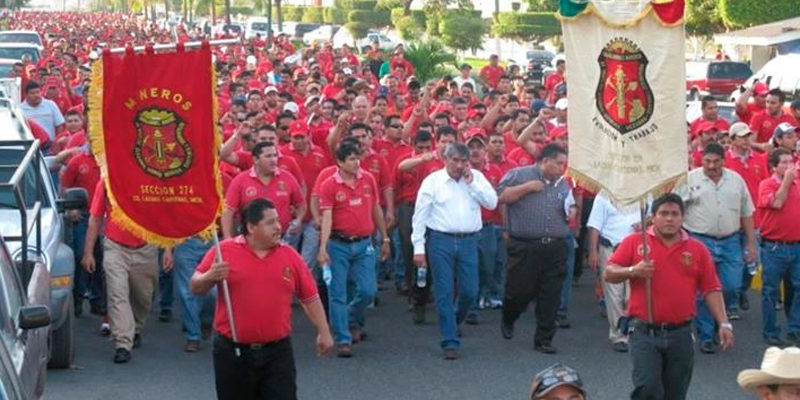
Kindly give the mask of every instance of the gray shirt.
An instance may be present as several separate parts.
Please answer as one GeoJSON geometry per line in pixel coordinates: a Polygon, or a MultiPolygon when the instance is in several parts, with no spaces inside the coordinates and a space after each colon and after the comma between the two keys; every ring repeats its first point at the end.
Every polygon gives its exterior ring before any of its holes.
{"type": "Polygon", "coordinates": [[[538,165],[513,168],[504,176],[497,189],[499,194],[509,187],[517,186],[533,180],[538,180],[544,182],[544,189],[540,192],[527,194],[514,203],[508,204],[507,209],[508,232],[512,236],[520,238],[540,238],[544,237],[567,238],[570,229],[568,225],[565,210],[565,204],[572,199],[571,188],[565,179],[560,178],[554,181],[547,181],[538,165]]]}

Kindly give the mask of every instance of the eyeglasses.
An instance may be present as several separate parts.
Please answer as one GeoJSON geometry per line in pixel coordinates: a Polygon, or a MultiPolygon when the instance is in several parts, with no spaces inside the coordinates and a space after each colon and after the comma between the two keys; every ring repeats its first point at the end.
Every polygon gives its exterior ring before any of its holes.
{"type": "Polygon", "coordinates": [[[393,124],[389,126],[392,128],[397,129],[402,129],[404,126],[400,124],[393,124]]]}

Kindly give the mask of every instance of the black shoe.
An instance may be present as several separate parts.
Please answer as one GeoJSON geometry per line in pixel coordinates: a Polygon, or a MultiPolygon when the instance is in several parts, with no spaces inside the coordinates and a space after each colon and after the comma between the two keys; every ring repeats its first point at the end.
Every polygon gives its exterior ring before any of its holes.
{"type": "Polygon", "coordinates": [[[501,331],[503,338],[509,340],[513,338],[514,332],[514,325],[512,324],[508,324],[503,321],[501,321],[501,331]]]}
{"type": "Polygon", "coordinates": [[[765,344],[769,345],[770,346],[782,347],[786,345],[786,342],[785,342],[778,337],[774,337],[772,338],[768,338],[764,340],[765,344]]]}
{"type": "Polygon", "coordinates": [[[414,307],[413,305],[412,315],[412,319],[413,323],[417,325],[424,324],[425,320],[425,306],[423,305],[415,305],[414,307]]]}
{"type": "Polygon", "coordinates": [[[569,321],[567,317],[563,316],[564,317],[557,317],[556,320],[556,325],[558,328],[567,329],[571,326],[569,321]]]}
{"type": "Polygon", "coordinates": [[[132,347],[136,349],[140,348],[142,345],[141,334],[137,334],[139,333],[135,334],[133,341],[133,345],[132,347]]]}
{"type": "Polygon", "coordinates": [[[558,351],[553,346],[551,342],[543,342],[541,343],[535,344],[534,349],[535,351],[546,354],[554,354],[558,351]]]}
{"type": "Polygon", "coordinates": [[[202,340],[207,340],[211,338],[213,330],[212,328],[212,324],[207,324],[203,323],[205,324],[201,324],[201,336],[202,340]]]}
{"type": "Polygon", "coordinates": [[[612,347],[615,352],[619,352],[623,353],[628,352],[628,344],[625,342],[615,342],[617,343],[613,343],[612,347]]]}
{"type": "Polygon", "coordinates": [[[74,313],[75,317],[79,317],[82,315],[83,311],[83,298],[81,297],[75,297],[74,300],[74,313]]]}
{"type": "Polygon", "coordinates": [[[800,347],[800,334],[790,332],[790,333],[787,334],[787,341],[790,342],[793,346],[800,347]]]}
{"type": "Polygon", "coordinates": [[[445,350],[444,348],[444,359],[447,360],[456,360],[460,358],[460,354],[457,349],[450,348],[446,348],[445,350]]]}
{"type": "Polygon", "coordinates": [[[120,348],[116,349],[115,355],[113,359],[114,363],[119,364],[126,363],[130,361],[131,357],[131,353],[130,351],[123,348],[120,348]]]}
{"type": "Polygon", "coordinates": [[[173,314],[171,309],[162,309],[160,313],[159,312],[158,320],[161,322],[171,322],[173,317],[173,314]]]}
{"type": "Polygon", "coordinates": [[[478,317],[476,313],[468,313],[466,317],[464,322],[469,325],[478,325],[478,317]]]}
{"type": "Polygon", "coordinates": [[[743,311],[748,311],[750,307],[750,305],[747,293],[741,293],[739,299],[739,308],[743,311]]]}
{"type": "Polygon", "coordinates": [[[717,345],[711,340],[706,340],[708,341],[703,341],[700,345],[700,351],[705,354],[715,354],[717,351],[717,345]]]}

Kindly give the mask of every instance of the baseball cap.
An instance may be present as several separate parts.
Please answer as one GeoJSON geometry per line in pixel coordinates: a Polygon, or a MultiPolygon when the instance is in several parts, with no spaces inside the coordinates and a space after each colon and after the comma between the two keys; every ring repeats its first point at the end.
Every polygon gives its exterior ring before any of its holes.
{"type": "Polygon", "coordinates": [[[714,122],[709,121],[705,121],[698,125],[697,132],[698,134],[703,132],[718,131],[719,131],[719,129],[714,122]]]}
{"type": "Polygon", "coordinates": [[[268,86],[264,89],[264,93],[267,94],[271,92],[273,92],[278,93],[278,89],[274,86],[268,86]]]}
{"type": "Polygon", "coordinates": [[[466,63],[462,63],[460,67],[461,70],[468,69],[472,70],[472,66],[466,63]]]}
{"type": "Polygon", "coordinates": [[[294,102],[288,102],[283,106],[283,111],[289,111],[295,114],[299,112],[299,106],[294,102]]]}
{"type": "Polygon", "coordinates": [[[577,371],[560,363],[557,363],[541,371],[535,376],[531,387],[530,398],[535,399],[546,395],[556,388],[567,385],[572,387],[580,391],[585,397],[586,393],[584,390],[582,381],[577,371]]]}
{"type": "Polygon", "coordinates": [[[485,133],[484,129],[480,128],[471,128],[465,133],[466,139],[467,137],[466,143],[468,144],[474,140],[478,140],[485,145],[485,133]]]}
{"type": "Polygon", "coordinates": [[[776,138],[782,137],[784,135],[791,132],[795,132],[797,129],[797,127],[787,122],[783,122],[777,126],[774,132],[773,137],[776,138]]]}
{"type": "Polygon", "coordinates": [[[729,135],[732,137],[743,137],[752,134],[752,132],[746,124],[742,122],[736,122],[730,126],[729,131],[729,135]]]}
{"type": "Polygon", "coordinates": [[[563,99],[559,99],[555,104],[555,109],[558,110],[567,110],[568,106],[568,100],[565,98],[561,98],[563,99]]]}
{"type": "Polygon", "coordinates": [[[288,130],[291,136],[306,136],[308,133],[308,126],[301,120],[296,120],[289,124],[288,130]]]}
{"type": "Polygon", "coordinates": [[[760,96],[768,94],[770,90],[768,86],[764,83],[760,82],[753,86],[753,91],[755,95],[760,96]]]}
{"type": "Polygon", "coordinates": [[[470,119],[478,117],[483,118],[485,114],[482,110],[477,110],[473,109],[468,112],[467,119],[470,119]]]}
{"type": "Polygon", "coordinates": [[[317,83],[311,83],[307,85],[307,90],[310,91],[314,89],[318,90],[319,91],[321,90],[321,86],[317,83]]]}
{"type": "Polygon", "coordinates": [[[530,108],[534,111],[540,111],[541,109],[546,107],[546,103],[543,100],[539,99],[535,99],[531,104],[530,108]]]}

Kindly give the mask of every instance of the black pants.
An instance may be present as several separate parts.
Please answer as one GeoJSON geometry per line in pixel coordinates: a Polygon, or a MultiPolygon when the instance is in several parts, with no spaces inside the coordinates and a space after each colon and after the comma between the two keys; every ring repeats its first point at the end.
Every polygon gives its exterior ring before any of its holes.
{"type": "Polygon", "coordinates": [[[244,346],[240,347],[240,357],[235,354],[236,345],[232,341],[217,334],[214,340],[214,348],[213,352],[217,399],[222,400],[297,400],[296,379],[296,371],[290,337],[266,345],[259,349],[252,349],[244,346]]]}
{"type": "Polygon", "coordinates": [[[694,361],[694,342],[692,337],[693,327],[689,326],[672,331],[666,332],[650,333],[634,328],[629,337],[629,346],[633,364],[633,370],[632,374],[634,389],[631,395],[631,400],[681,400],[685,399],[691,380],[694,361]]]}
{"type": "Polygon", "coordinates": [[[584,198],[582,205],[580,237],[577,239],[578,246],[575,250],[575,262],[573,276],[576,278],[580,277],[583,273],[583,268],[584,258],[588,242],[587,235],[588,237],[588,229],[587,224],[590,213],[593,206],[594,198],[584,198]]]}
{"type": "Polygon", "coordinates": [[[507,247],[508,256],[506,285],[503,308],[503,321],[508,324],[513,324],[531,301],[536,300],[535,311],[537,325],[534,340],[536,344],[547,343],[551,342],[555,334],[555,320],[560,301],[560,296],[563,280],[566,273],[567,246],[564,239],[557,239],[545,244],[540,240],[524,240],[511,237],[508,242],[507,247]]]}
{"type": "Polygon", "coordinates": [[[416,286],[416,267],[413,261],[413,243],[411,242],[412,226],[412,219],[414,211],[414,204],[409,202],[404,202],[400,204],[398,211],[398,226],[401,242],[402,252],[405,265],[405,275],[406,283],[409,289],[409,294],[412,305],[425,306],[429,297],[430,289],[432,280],[430,270],[426,276],[427,285],[423,288],[416,286]]]}

